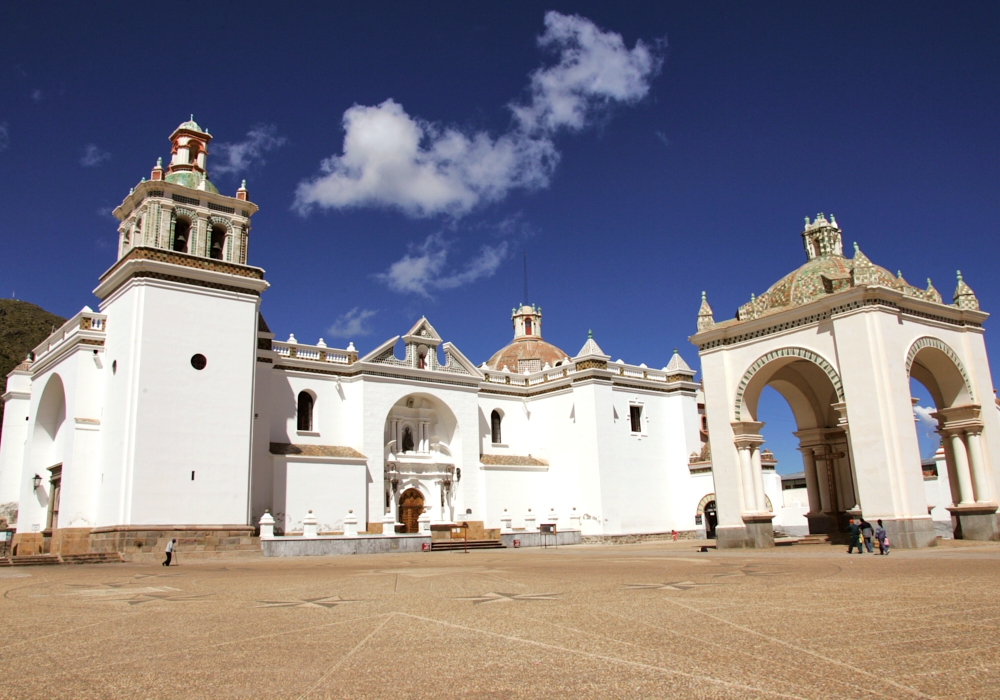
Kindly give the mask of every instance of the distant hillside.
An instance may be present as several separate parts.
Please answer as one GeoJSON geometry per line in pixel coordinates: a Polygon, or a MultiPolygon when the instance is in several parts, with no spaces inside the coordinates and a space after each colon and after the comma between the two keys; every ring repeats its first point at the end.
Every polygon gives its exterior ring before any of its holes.
{"type": "MultiPolygon", "coordinates": [[[[40,343],[53,331],[53,327],[58,328],[67,320],[29,303],[11,299],[0,299],[0,395],[6,390],[6,375],[24,359],[28,352],[40,343]]],[[[0,402],[0,430],[2,430],[3,406],[0,402]]]]}

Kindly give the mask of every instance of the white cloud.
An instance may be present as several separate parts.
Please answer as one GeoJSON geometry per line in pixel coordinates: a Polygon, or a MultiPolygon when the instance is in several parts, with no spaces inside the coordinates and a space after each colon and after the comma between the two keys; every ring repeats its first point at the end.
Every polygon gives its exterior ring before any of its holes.
{"type": "Polygon", "coordinates": [[[410,116],[401,105],[390,98],[376,106],[354,105],[344,113],[342,122],[345,133],[342,153],[323,160],[319,176],[299,184],[294,207],[304,215],[315,207],[335,209],[358,207],[392,207],[416,218],[446,213],[458,217],[482,204],[503,199],[512,190],[545,188],[560,157],[552,138],[562,128],[577,130],[584,128],[596,114],[616,102],[631,104],[645,97],[661,60],[641,41],[630,51],[619,34],[604,32],[586,18],[550,12],[545,17],[546,31],[539,39],[540,46],[559,52],[557,64],[540,68],[531,75],[529,104],[510,104],[515,117],[513,129],[495,139],[485,132],[468,133],[410,116]]]}
{"type": "Polygon", "coordinates": [[[509,246],[505,240],[496,245],[484,245],[478,254],[462,268],[446,269],[450,245],[439,232],[430,236],[421,244],[390,266],[386,272],[375,275],[376,279],[384,283],[392,290],[403,293],[413,293],[430,298],[431,292],[456,288],[483,278],[491,277],[508,256],[509,246]]]}
{"type": "Polygon", "coordinates": [[[337,318],[327,331],[327,334],[333,337],[348,338],[367,335],[371,334],[372,330],[366,321],[377,314],[377,310],[362,309],[356,307],[337,318]]]}
{"type": "Polygon", "coordinates": [[[1,152],[7,149],[9,145],[9,128],[7,123],[0,123],[0,152],[1,152]]]}
{"type": "Polygon", "coordinates": [[[913,411],[917,419],[919,425],[922,430],[929,431],[933,431],[937,429],[938,425],[938,421],[931,414],[938,410],[934,407],[926,407],[918,405],[913,407],[913,411]]]}
{"type": "Polygon", "coordinates": [[[105,161],[111,158],[111,154],[102,150],[93,143],[85,145],[83,155],[80,160],[80,164],[85,167],[96,167],[105,161]]]}
{"type": "Polygon", "coordinates": [[[101,217],[113,217],[112,213],[115,207],[109,206],[99,207],[96,211],[97,215],[101,217]]]}
{"type": "Polygon", "coordinates": [[[248,170],[255,165],[263,165],[265,161],[263,155],[280,147],[286,142],[286,137],[278,136],[276,126],[260,124],[250,129],[243,141],[235,143],[219,143],[214,146],[215,156],[213,160],[211,170],[213,174],[237,174],[248,170]]]}
{"type": "Polygon", "coordinates": [[[511,107],[525,131],[549,133],[561,127],[577,130],[584,128],[595,111],[616,102],[633,104],[645,97],[649,90],[650,81],[660,68],[661,58],[642,40],[637,41],[634,49],[629,50],[620,34],[603,31],[588,19],[576,15],[568,16],[550,10],[545,17],[546,32],[538,39],[539,46],[557,51],[560,57],[556,65],[538,69],[532,74],[530,88],[532,99],[529,105],[511,107]]]}
{"type": "Polygon", "coordinates": [[[36,102],[40,102],[44,97],[43,92],[39,89],[33,89],[31,95],[31,99],[36,102]]]}

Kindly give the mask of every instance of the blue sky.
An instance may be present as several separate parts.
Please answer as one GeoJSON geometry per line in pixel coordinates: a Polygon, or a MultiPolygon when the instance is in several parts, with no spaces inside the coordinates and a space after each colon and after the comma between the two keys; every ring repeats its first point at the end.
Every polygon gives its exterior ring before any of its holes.
{"type": "MultiPolygon", "coordinates": [[[[0,291],[67,316],[94,300],[89,291],[114,258],[115,224],[108,213],[168,150],[167,135],[191,114],[215,136],[209,155],[209,174],[222,192],[233,193],[243,177],[260,212],[254,217],[249,260],[268,272],[263,312],[278,336],[367,349],[407,329],[423,314],[477,364],[510,340],[509,310],[522,296],[522,252],[528,252],[531,301],[544,307],[544,337],[574,355],[589,330],[612,357],[662,367],[676,346],[694,367],[697,353],[688,342],[703,289],[720,320],[805,260],[799,236],[804,216],[830,212],[868,257],[920,286],[928,276],[947,298],[959,268],[987,311],[1000,307],[995,248],[1000,98],[1000,6],[992,3],[544,3],[287,3],[281,6],[179,2],[163,13],[135,3],[5,3],[0,10],[0,291]]],[[[782,465],[799,463],[781,427],[784,407],[764,399],[761,417],[782,465]]]]}

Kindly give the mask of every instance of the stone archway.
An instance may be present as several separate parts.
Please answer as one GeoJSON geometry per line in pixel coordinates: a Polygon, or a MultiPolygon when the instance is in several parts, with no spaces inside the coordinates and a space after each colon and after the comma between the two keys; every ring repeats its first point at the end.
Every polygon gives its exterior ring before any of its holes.
{"type": "Polygon", "coordinates": [[[952,503],[948,509],[953,517],[954,534],[956,538],[997,539],[1000,535],[1000,522],[997,517],[996,493],[984,455],[982,440],[984,425],[981,406],[975,402],[972,386],[966,369],[955,351],[939,338],[923,336],[912,343],[906,355],[906,369],[909,376],[925,387],[931,396],[937,410],[933,415],[938,421],[938,433],[942,436],[952,503]]]}
{"type": "Polygon", "coordinates": [[[400,495],[399,504],[399,520],[402,524],[404,533],[413,534],[419,532],[419,517],[424,513],[424,498],[422,493],[416,488],[409,488],[400,495]]]}
{"type": "Polygon", "coordinates": [[[796,435],[802,456],[810,507],[807,517],[811,534],[827,534],[844,531],[849,517],[860,509],[860,500],[852,463],[843,387],[838,373],[831,363],[815,352],[799,347],[786,347],[767,353],[750,365],[738,386],[734,403],[736,444],[740,457],[745,513],[754,514],[754,520],[769,520],[768,513],[773,513],[769,498],[764,492],[759,453],[763,441],[759,430],[765,424],[758,421],[758,403],[764,387],[772,387],[788,403],[796,423],[796,435]]]}

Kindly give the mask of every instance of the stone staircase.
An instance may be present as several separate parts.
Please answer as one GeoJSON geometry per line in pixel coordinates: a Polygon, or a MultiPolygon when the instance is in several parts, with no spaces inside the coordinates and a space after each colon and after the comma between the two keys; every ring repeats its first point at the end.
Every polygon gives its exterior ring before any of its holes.
{"type": "Polygon", "coordinates": [[[94,564],[117,563],[121,563],[125,560],[119,552],[103,552],[95,553],[89,553],[70,555],[61,555],[62,563],[69,564],[94,564]]]}
{"type": "Polygon", "coordinates": [[[469,551],[491,549],[506,549],[499,538],[494,540],[470,540],[467,543],[461,540],[440,540],[431,542],[431,551],[465,551],[466,547],[469,551]]]}
{"type": "Polygon", "coordinates": [[[41,555],[29,555],[8,557],[0,560],[0,566],[23,566],[54,565],[63,563],[58,555],[46,554],[41,555]]]}
{"type": "Polygon", "coordinates": [[[846,533],[831,533],[829,534],[812,534],[801,537],[795,544],[799,546],[804,545],[841,545],[846,547],[850,541],[850,536],[846,533]]]}

